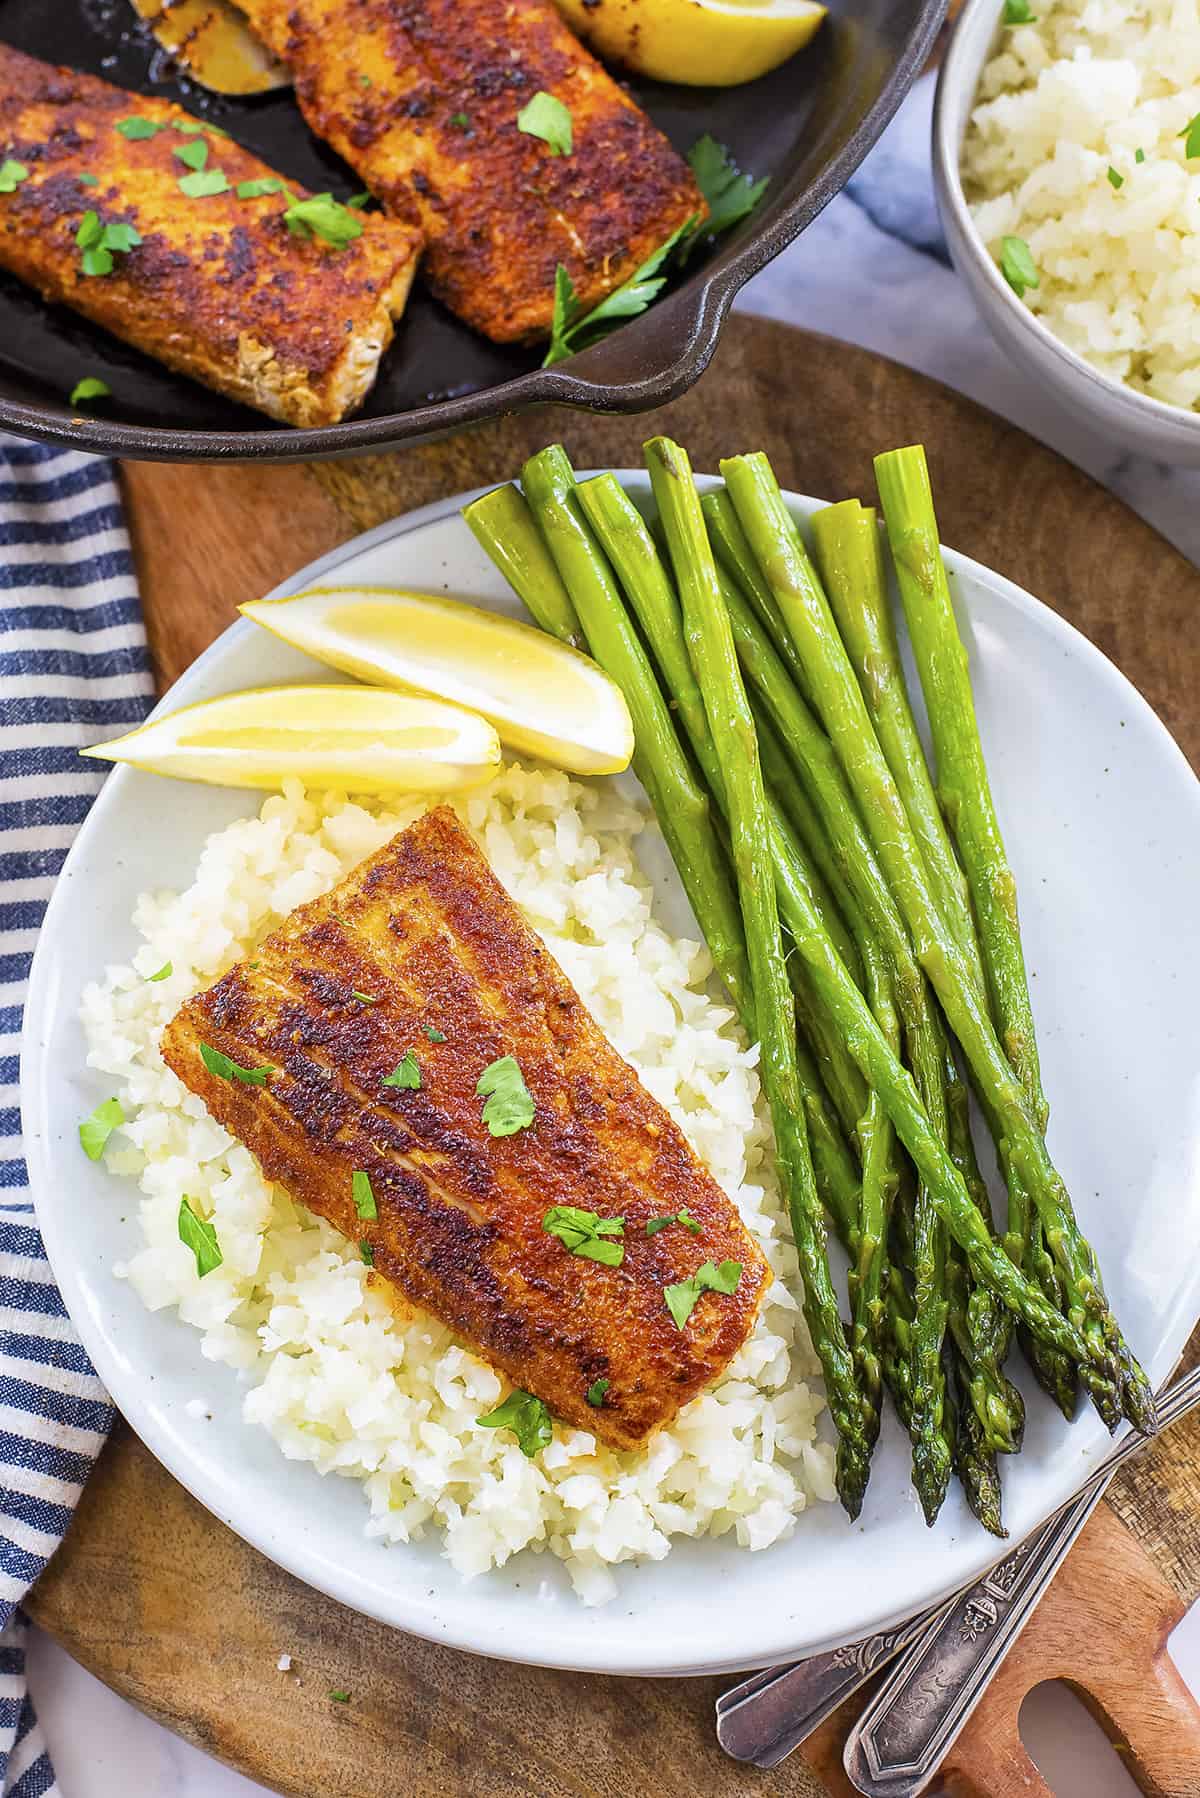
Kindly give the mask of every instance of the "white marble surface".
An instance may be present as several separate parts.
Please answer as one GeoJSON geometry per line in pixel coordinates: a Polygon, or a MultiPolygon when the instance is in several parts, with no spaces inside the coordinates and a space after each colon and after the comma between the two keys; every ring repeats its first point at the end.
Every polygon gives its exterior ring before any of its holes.
{"type": "MultiPolygon", "coordinates": [[[[891,130],[845,194],[833,203],[796,245],[755,280],[743,297],[745,307],[861,343],[937,377],[1019,423],[1100,478],[1195,560],[1200,554],[1200,474],[1179,473],[1123,454],[1118,445],[1095,441],[1046,403],[1041,393],[1003,358],[978,321],[970,297],[944,261],[927,173],[929,81],[919,84],[891,130]]],[[[96,1682],[47,1639],[35,1637],[31,1659],[32,1686],[56,1761],[62,1798],[245,1798],[265,1792],[152,1724],[96,1682]]],[[[1026,1740],[1058,1798],[1130,1798],[1136,1789],[1098,1730],[1064,1688],[1046,1687],[1029,1697],[1021,1718],[1026,1740]]],[[[1200,1606],[1181,1626],[1173,1646],[1183,1676],[1200,1692],[1200,1606]]],[[[781,402],[803,406],[802,383],[789,401],[785,371],[781,371],[781,402]]]]}

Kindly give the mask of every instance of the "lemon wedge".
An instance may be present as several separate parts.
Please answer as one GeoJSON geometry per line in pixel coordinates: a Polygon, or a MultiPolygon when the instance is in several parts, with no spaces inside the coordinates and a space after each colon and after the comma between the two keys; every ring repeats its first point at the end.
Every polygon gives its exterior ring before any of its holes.
{"type": "Polygon", "coordinates": [[[289,777],[311,786],[361,792],[441,792],[472,787],[486,778],[500,761],[500,745],[494,729],[481,717],[440,701],[368,687],[330,684],[264,688],[224,695],[158,718],[123,737],[81,751],[84,755],[131,765],[153,773],[232,787],[277,788],[289,777]]]}
{"type": "Polygon", "coordinates": [[[536,629],[473,606],[401,590],[365,587],[313,590],[291,598],[247,603],[240,611],[289,643],[323,662],[377,685],[428,693],[479,713],[492,722],[503,744],[575,773],[593,775],[617,772],[627,766],[633,753],[633,730],[624,695],[592,660],[536,629]]]}
{"type": "Polygon", "coordinates": [[[559,8],[578,35],[598,54],[654,79],[688,85],[731,86],[751,81],[789,58],[809,42],[828,11],[813,0],[599,0],[557,0],[559,8]]]}

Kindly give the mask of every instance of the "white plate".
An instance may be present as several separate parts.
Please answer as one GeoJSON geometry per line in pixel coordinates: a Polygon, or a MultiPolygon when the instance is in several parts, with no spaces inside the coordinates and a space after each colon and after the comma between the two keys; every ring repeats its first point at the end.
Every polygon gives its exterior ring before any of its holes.
{"type": "MultiPolygon", "coordinates": [[[[790,1541],[753,1555],[724,1540],[679,1544],[664,1563],[618,1568],[619,1597],[603,1609],[583,1609],[551,1556],[524,1554],[499,1573],[464,1584],[440,1555],[437,1541],[390,1549],[362,1534],[367,1512],[358,1485],[287,1461],[263,1429],[242,1424],[236,1375],[201,1359],[197,1333],[169,1313],[151,1314],[110,1269],[136,1247],[134,1190],[81,1156],[75,1126],[107,1091],[86,1069],[78,1009],[82,986],[136,947],[130,917],[139,890],[189,883],[205,834],[254,808],[255,798],[118,770],[109,779],[71,852],[47,914],[31,978],[21,1089],[30,1176],[47,1248],[70,1313],[114,1400],[154,1454],[216,1515],[279,1564],[342,1602],[396,1626],[458,1648],[558,1667],[649,1675],[740,1669],[827,1647],[906,1615],[982,1572],[998,1554],[952,1490],[936,1529],[927,1532],[909,1489],[906,1446],[893,1422],[885,1428],[862,1518],[852,1527],[833,1504],[801,1517],[790,1541]],[[193,1398],[208,1400],[212,1422],[187,1414],[193,1398]]],[[[948,560],[972,659],[982,731],[1019,888],[1048,1091],[1054,1108],[1050,1144],[1099,1253],[1118,1315],[1156,1382],[1167,1376],[1200,1309],[1200,1087],[1195,1019],[1200,1015],[1200,788],[1163,726],[1110,662],[1054,614],[1001,578],[954,554],[948,560]]],[[[449,501],[369,533],[298,574],[279,594],[322,580],[405,585],[519,611],[449,501]]],[[[1004,1469],[1006,1518],[1016,1540],[1076,1490],[1107,1440],[1090,1409],[1070,1428],[1026,1380],[1032,1398],[1024,1454],[1004,1469]]],[[[239,623],[198,660],[168,696],[172,708],[230,689],[313,676],[313,665],[258,628],[239,623]]],[[[801,518],[819,502],[795,500],[801,518]]]]}

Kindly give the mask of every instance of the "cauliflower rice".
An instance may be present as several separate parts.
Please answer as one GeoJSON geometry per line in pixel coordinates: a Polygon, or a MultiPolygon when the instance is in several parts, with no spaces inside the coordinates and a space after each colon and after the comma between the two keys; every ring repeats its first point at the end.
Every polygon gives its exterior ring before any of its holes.
{"type": "Polygon", "coordinates": [[[1041,279],[1023,298],[1054,334],[1103,373],[1159,400],[1195,410],[1200,400],[1200,158],[1185,158],[1187,125],[1200,111],[1200,25],[1195,0],[1031,0],[1036,23],[1002,29],[996,50],[984,68],[963,146],[961,170],[974,221],[990,252],[999,260],[1003,236],[1025,238],[1041,279]]]}
{"type": "Polygon", "coordinates": [[[245,955],[297,905],[315,898],[427,808],[425,802],[354,802],[291,788],[209,839],[189,890],[143,894],[134,920],[145,941],[130,966],[112,967],[82,998],[89,1065],[115,1080],[127,1120],[105,1152],[109,1169],[139,1181],[142,1248],[115,1271],[153,1311],[169,1306],[201,1333],[201,1355],[236,1369],[246,1384],[243,1417],[269,1431],[286,1456],[362,1482],[368,1506],[367,1534],[402,1543],[436,1530],[456,1571],[474,1577],[528,1547],[562,1558],[580,1598],[594,1605],[616,1595],[612,1564],[667,1555],[673,1537],[728,1533],[753,1551],[786,1537],[809,1501],[834,1499],[832,1447],[816,1431],[823,1400],[805,1381],[818,1370],[796,1299],[797,1265],[774,1176],[753,1050],[705,986],[711,963],[700,944],[671,937],[652,914],[649,891],[633,860],[632,841],[646,821],[609,787],[584,787],[562,774],[513,765],[455,805],[499,877],[556,957],[605,1032],[676,1121],[739,1210],[775,1272],[754,1330],[719,1381],[637,1454],[603,1448],[588,1432],[556,1423],[552,1444],[530,1461],[507,1432],[478,1428],[474,1419],[499,1403],[508,1385],[427,1314],[398,1315],[350,1242],[262,1178],[253,1156],[222,1129],[160,1060],[159,1035],[182,1001],[245,955]],[[176,1229],[181,1194],[213,1219],[225,1260],[202,1280],[176,1229]],[[169,961],[168,977],[147,979],[169,961]]]}

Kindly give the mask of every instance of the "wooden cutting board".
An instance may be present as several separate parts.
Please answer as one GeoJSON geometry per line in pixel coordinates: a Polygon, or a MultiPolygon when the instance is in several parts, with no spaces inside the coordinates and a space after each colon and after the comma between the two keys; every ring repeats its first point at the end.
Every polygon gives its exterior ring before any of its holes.
{"type": "MultiPolygon", "coordinates": [[[[727,1680],[633,1681],[554,1673],[475,1659],[399,1634],[347,1611],[280,1571],[212,1519],[120,1425],[88,1487],[65,1543],[30,1597],[29,1610],[84,1665],[155,1718],[278,1792],[311,1798],[721,1798],[741,1792],[784,1798],[846,1792],[834,1727],[772,1775],[736,1767],[715,1747],[712,1702],[727,1680]],[[330,1703],[333,1688],[350,1692],[349,1704],[330,1703]]],[[[932,381],[875,355],[767,321],[736,316],[700,386],[650,419],[547,413],[516,418],[400,454],[299,468],[126,466],[123,479],[159,682],[170,683],[253,596],[354,533],[449,493],[513,476],[530,450],[561,436],[578,467],[633,464],[652,429],[678,436],[704,471],[733,449],[767,449],[784,486],[824,496],[871,495],[874,452],[918,439],[928,446],[944,539],[1033,590],[1096,642],[1135,682],[1200,767],[1200,574],[1106,491],[1027,436],[932,381]]],[[[992,1798],[1038,1789],[1016,1739],[1016,1712],[1024,1693],[1045,1676],[1071,1676],[1127,1742],[1148,1790],[1174,1798],[1200,1795],[1200,1727],[1160,1650],[1167,1631],[1200,1592],[1200,1418],[1185,1420],[1121,1477],[947,1768],[954,1791],[992,1798]]]]}

